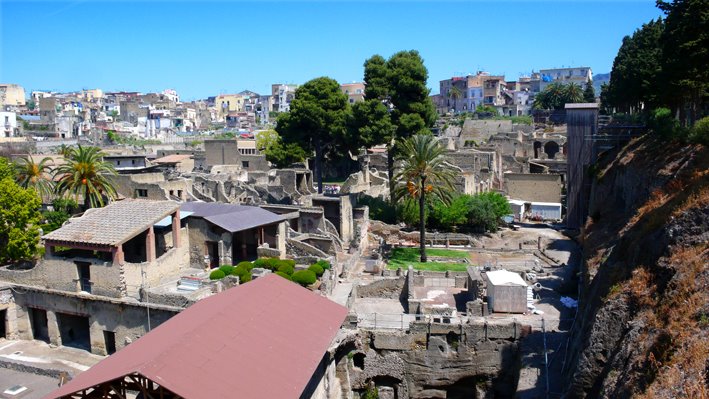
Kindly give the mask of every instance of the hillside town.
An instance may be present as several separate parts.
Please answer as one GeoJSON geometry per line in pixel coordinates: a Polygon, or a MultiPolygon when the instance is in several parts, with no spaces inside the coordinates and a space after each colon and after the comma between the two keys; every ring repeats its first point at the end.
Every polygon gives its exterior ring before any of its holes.
{"type": "Polygon", "coordinates": [[[610,73],[595,74],[590,66],[556,67],[545,65],[517,77],[479,70],[430,83],[428,63],[416,49],[365,58],[361,80],[348,83],[323,76],[292,84],[275,75],[269,92],[257,93],[244,86],[200,99],[185,98],[175,87],[153,92],[84,89],[68,92],[24,88],[22,80],[0,84],[0,398],[293,398],[338,399],[703,397],[707,394],[706,363],[709,356],[707,245],[709,238],[709,123],[706,80],[660,74],[679,67],[669,36],[692,31],[685,0],[657,3],[663,14],[624,39],[610,73]],[[658,54],[655,67],[645,68],[649,53],[658,54]],[[659,89],[645,83],[668,78],[659,89]]]}

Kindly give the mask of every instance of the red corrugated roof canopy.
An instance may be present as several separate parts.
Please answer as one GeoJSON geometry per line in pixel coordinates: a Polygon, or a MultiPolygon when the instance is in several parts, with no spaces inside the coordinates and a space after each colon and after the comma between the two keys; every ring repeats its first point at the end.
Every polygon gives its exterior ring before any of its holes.
{"type": "Polygon", "coordinates": [[[138,373],[186,399],[201,398],[299,398],[320,362],[347,314],[347,309],[333,302],[276,275],[269,275],[202,300],[172,318],[138,340],[84,372],[68,383],[45,397],[58,398],[131,374],[138,373]]]}

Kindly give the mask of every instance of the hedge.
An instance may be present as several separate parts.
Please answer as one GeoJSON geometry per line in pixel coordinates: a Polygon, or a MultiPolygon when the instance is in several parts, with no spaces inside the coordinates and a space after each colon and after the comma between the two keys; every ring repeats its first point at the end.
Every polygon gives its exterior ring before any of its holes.
{"type": "Polygon", "coordinates": [[[282,264],[278,269],[277,273],[283,273],[288,275],[292,275],[294,272],[294,267],[289,264],[282,264]]]}
{"type": "Polygon", "coordinates": [[[288,274],[284,273],[280,271],[279,271],[275,273],[275,274],[284,278],[290,281],[292,281],[292,277],[288,274]]]}
{"type": "Polygon", "coordinates": [[[246,261],[242,261],[235,266],[237,267],[241,267],[247,270],[247,271],[251,271],[254,267],[254,265],[252,262],[246,261]]]}
{"type": "Polygon", "coordinates": [[[307,286],[312,284],[316,282],[317,278],[315,273],[309,270],[300,270],[293,273],[292,278],[293,281],[303,286],[307,286]]]}
{"type": "Polygon", "coordinates": [[[331,263],[326,260],[320,260],[315,263],[321,267],[325,270],[330,269],[331,267],[331,263]]]}
{"type": "Polygon", "coordinates": [[[226,276],[224,272],[222,270],[218,269],[216,269],[211,272],[209,276],[210,280],[216,280],[224,278],[226,276]]]}
{"type": "Polygon", "coordinates": [[[232,274],[234,267],[230,265],[223,265],[219,267],[219,271],[220,270],[226,275],[232,274]]]}
{"type": "Polygon", "coordinates": [[[319,265],[317,263],[312,265],[307,269],[309,270],[316,274],[316,276],[320,277],[324,272],[323,268],[319,265]]]}

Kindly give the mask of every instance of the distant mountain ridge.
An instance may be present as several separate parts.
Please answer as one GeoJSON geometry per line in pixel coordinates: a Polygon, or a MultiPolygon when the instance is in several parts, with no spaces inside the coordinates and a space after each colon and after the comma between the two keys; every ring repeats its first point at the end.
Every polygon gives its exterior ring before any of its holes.
{"type": "Polygon", "coordinates": [[[595,92],[597,96],[600,95],[601,85],[604,83],[608,84],[608,83],[610,79],[610,71],[609,73],[605,73],[597,74],[593,75],[593,84],[595,92]]]}

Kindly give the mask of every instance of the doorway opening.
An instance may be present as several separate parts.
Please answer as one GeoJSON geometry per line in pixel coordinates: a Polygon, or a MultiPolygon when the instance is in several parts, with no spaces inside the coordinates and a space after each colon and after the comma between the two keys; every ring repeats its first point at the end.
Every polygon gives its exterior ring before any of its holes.
{"type": "Polygon", "coordinates": [[[56,312],[57,321],[62,343],[62,345],[91,351],[89,325],[89,318],[86,316],[80,316],[61,313],[56,312]]]}

